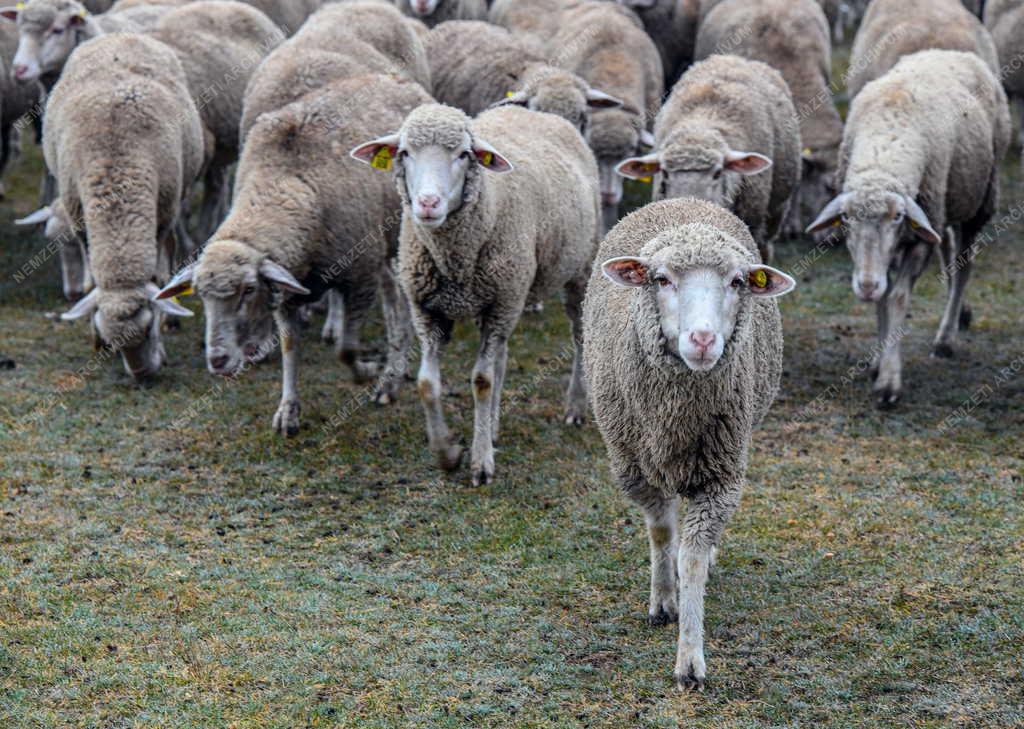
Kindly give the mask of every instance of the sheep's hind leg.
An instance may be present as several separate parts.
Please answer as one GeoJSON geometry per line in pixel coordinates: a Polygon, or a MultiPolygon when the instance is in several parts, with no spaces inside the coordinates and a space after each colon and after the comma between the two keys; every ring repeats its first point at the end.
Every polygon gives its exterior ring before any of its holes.
{"type": "Polygon", "coordinates": [[[339,357],[351,370],[356,383],[365,383],[375,378],[380,370],[378,362],[368,359],[361,343],[362,328],[374,302],[376,290],[376,281],[372,286],[358,290],[348,289],[342,292],[344,316],[344,323],[342,329],[342,337],[336,344],[339,357]]]}
{"type": "Polygon", "coordinates": [[[300,327],[299,318],[296,311],[284,308],[275,313],[282,355],[282,394],[280,404],[273,420],[273,427],[276,433],[286,436],[293,436],[299,432],[301,406],[297,390],[298,346],[300,327]]]}
{"type": "Polygon", "coordinates": [[[437,458],[441,468],[449,472],[457,469],[462,458],[462,447],[453,443],[443,413],[443,394],[440,367],[440,356],[443,342],[447,337],[453,323],[446,320],[438,321],[420,320],[417,331],[421,346],[421,363],[417,381],[417,389],[424,409],[429,446],[437,458]]]}
{"type": "Polygon", "coordinates": [[[498,361],[507,350],[507,336],[492,333],[485,323],[481,331],[481,345],[474,368],[471,382],[475,406],[474,429],[471,466],[474,485],[486,484],[493,480],[495,473],[494,438],[495,416],[500,408],[500,391],[498,387],[497,368],[498,361]]]}
{"type": "Polygon", "coordinates": [[[507,341],[500,344],[495,356],[495,382],[492,395],[492,444],[496,445],[499,439],[500,429],[501,394],[503,389],[507,368],[508,347],[507,341]]]}
{"type": "Polygon", "coordinates": [[[962,228],[956,231],[947,230],[942,248],[947,252],[944,256],[945,272],[949,278],[947,303],[932,350],[934,357],[953,357],[953,345],[964,311],[966,288],[972,269],[972,258],[969,245],[965,245],[964,233],[962,228]]]}
{"type": "Polygon", "coordinates": [[[374,397],[376,403],[383,405],[389,404],[397,399],[400,386],[407,373],[409,352],[412,336],[409,309],[404,293],[389,265],[385,264],[381,285],[382,306],[386,325],[388,350],[384,369],[379,378],[374,397]]]}
{"type": "Polygon", "coordinates": [[[571,378],[567,392],[565,422],[577,426],[582,425],[586,417],[588,401],[583,361],[583,333],[582,312],[586,283],[586,278],[571,281],[565,286],[566,298],[565,309],[571,324],[574,352],[571,378]]]}

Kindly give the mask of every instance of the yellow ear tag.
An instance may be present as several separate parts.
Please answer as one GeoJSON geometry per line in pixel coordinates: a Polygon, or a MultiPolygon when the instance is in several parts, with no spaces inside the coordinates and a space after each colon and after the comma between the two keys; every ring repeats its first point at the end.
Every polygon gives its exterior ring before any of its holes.
{"type": "Polygon", "coordinates": [[[26,3],[22,2],[18,2],[15,7],[19,11],[24,9],[26,3]]]}
{"type": "Polygon", "coordinates": [[[813,152],[811,148],[807,147],[802,150],[802,155],[805,156],[810,156],[814,153],[813,152]]]}
{"type": "Polygon", "coordinates": [[[393,162],[390,148],[386,146],[382,146],[375,154],[371,161],[371,166],[376,169],[387,171],[391,169],[393,162]]]}
{"type": "MultiPolygon", "coordinates": [[[[644,165],[644,171],[653,173],[658,171],[659,167],[657,164],[647,163],[649,164],[644,165]]],[[[649,184],[653,181],[653,176],[645,176],[638,179],[642,182],[649,184]]]]}
{"type": "Polygon", "coordinates": [[[194,290],[191,286],[184,290],[177,295],[178,296],[173,298],[177,299],[179,297],[185,297],[190,296],[194,294],[194,290]]]}
{"type": "Polygon", "coordinates": [[[83,9],[77,14],[80,18],[84,19],[86,18],[88,14],[87,10],[83,9]]]}
{"type": "Polygon", "coordinates": [[[920,227],[917,223],[912,220],[909,220],[911,228],[915,230],[919,228],[920,227]]]}
{"type": "Polygon", "coordinates": [[[767,274],[763,269],[759,269],[751,273],[749,282],[759,289],[767,289],[769,280],[767,274]]]}
{"type": "Polygon", "coordinates": [[[511,98],[515,96],[515,92],[511,91],[506,92],[506,96],[507,98],[511,98]]]}
{"type": "Polygon", "coordinates": [[[833,220],[832,227],[838,227],[842,224],[840,219],[833,220]]]}
{"type": "Polygon", "coordinates": [[[481,158],[481,162],[485,167],[491,165],[493,161],[493,153],[487,151],[481,158]]]}

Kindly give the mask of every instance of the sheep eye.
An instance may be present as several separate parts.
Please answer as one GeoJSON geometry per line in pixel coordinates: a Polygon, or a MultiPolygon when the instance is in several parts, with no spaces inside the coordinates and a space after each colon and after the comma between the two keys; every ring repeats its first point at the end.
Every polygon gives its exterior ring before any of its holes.
{"type": "Polygon", "coordinates": [[[255,286],[251,285],[247,285],[242,289],[241,296],[244,298],[253,295],[255,292],[255,286]]]}
{"type": "Polygon", "coordinates": [[[722,170],[720,169],[716,169],[713,173],[713,179],[716,180],[720,179],[722,175],[722,170]]]}
{"type": "Polygon", "coordinates": [[[54,35],[60,35],[64,32],[64,28],[56,27],[55,27],[51,29],[51,34],[54,35]]]}
{"type": "Polygon", "coordinates": [[[663,276],[658,276],[654,279],[658,286],[663,288],[667,287],[671,285],[671,281],[667,277],[663,276]]]}
{"type": "Polygon", "coordinates": [[[895,217],[894,218],[894,223],[897,224],[901,224],[904,219],[905,215],[901,212],[902,213],[897,213],[895,217]]]}
{"type": "Polygon", "coordinates": [[[463,151],[460,155],[461,160],[462,159],[468,160],[470,159],[472,155],[470,151],[463,151]]]}
{"type": "Polygon", "coordinates": [[[742,286],[743,282],[743,278],[741,276],[737,276],[731,281],[730,286],[734,289],[738,289],[742,286]]]}

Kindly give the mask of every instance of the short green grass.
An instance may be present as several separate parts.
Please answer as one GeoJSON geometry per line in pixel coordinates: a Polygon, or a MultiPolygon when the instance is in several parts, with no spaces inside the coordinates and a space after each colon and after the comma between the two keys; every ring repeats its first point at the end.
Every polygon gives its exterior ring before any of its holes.
{"type": "MultiPolygon", "coordinates": [[[[0,207],[0,353],[17,365],[0,371],[0,726],[5,727],[898,727],[1007,727],[1024,725],[1024,430],[1024,363],[1020,213],[981,255],[971,294],[977,320],[952,361],[930,359],[927,350],[941,311],[943,288],[934,267],[917,288],[906,352],[907,397],[893,414],[875,411],[864,370],[875,332],[872,311],[852,299],[846,251],[813,252],[801,242],[780,245],[779,266],[801,272],[799,289],[783,302],[787,347],[783,393],[755,439],[745,500],[726,537],[707,598],[708,689],[698,696],[673,690],[674,629],[646,626],[647,550],[642,517],[610,483],[601,439],[593,425],[571,430],[560,423],[567,325],[558,305],[525,317],[513,341],[497,484],[475,489],[464,472],[445,479],[432,467],[412,386],[391,410],[373,407],[310,329],[303,354],[304,431],[287,443],[269,431],[279,389],[276,360],[234,381],[217,381],[204,372],[199,319],[166,337],[171,362],[148,387],[131,385],[119,362],[91,352],[86,330],[46,316],[63,308],[53,259],[19,285],[11,275],[42,249],[41,239],[6,222],[33,209],[39,156],[31,147],[9,177],[9,197],[0,207]]],[[[471,421],[470,371],[475,333],[462,326],[445,361],[450,419],[467,437],[471,421]]],[[[1019,207],[1024,186],[1016,167],[1006,167],[1003,208],[1019,207]]]]}

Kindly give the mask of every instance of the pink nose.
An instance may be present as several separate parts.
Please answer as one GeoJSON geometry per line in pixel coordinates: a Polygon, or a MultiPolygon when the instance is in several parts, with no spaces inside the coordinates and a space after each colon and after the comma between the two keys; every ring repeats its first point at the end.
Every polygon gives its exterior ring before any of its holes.
{"type": "Polygon", "coordinates": [[[13,67],[15,78],[22,78],[27,75],[29,70],[28,66],[21,64],[17,64],[13,67]]]}
{"type": "Polygon", "coordinates": [[[436,195],[426,195],[418,197],[418,205],[426,212],[432,212],[440,205],[440,197],[436,195]]]}
{"type": "Polygon", "coordinates": [[[691,342],[702,352],[706,352],[716,342],[716,336],[714,332],[703,330],[698,330],[691,333],[690,338],[691,342]]]}
{"type": "Polygon", "coordinates": [[[428,4],[426,0],[416,0],[418,1],[415,3],[417,12],[423,13],[427,11],[428,4]]]}
{"type": "Polygon", "coordinates": [[[610,206],[617,205],[620,201],[618,196],[615,192],[609,193],[606,192],[601,194],[602,206],[610,206]]]}

